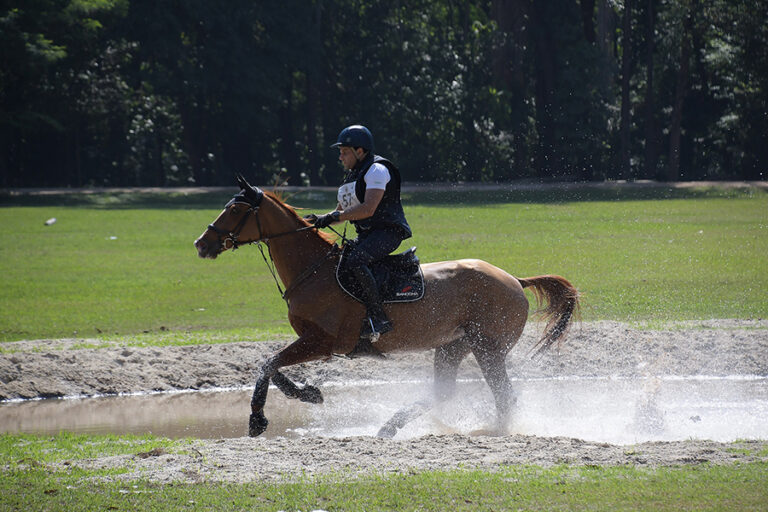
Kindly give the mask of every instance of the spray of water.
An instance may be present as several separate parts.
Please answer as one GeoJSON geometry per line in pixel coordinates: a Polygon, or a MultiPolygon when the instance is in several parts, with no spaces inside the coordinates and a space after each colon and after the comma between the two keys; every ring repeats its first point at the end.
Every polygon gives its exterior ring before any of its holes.
{"type": "MultiPolygon", "coordinates": [[[[497,425],[494,399],[483,380],[459,380],[454,398],[438,404],[406,425],[397,434],[397,440],[434,434],[495,435],[513,433],[542,436],[567,436],[592,441],[625,444],[661,440],[709,439],[719,441],[768,437],[768,378],[761,376],[676,376],[635,378],[567,377],[512,380],[517,396],[513,414],[506,425],[497,425]]],[[[0,406],[0,431],[53,433],[62,430],[80,432],[151,433],[172,437],[191,436],[205,438],[245,436],[250,390],[220,391],[8,403],[0,406]]],[[[280,393],[271,393],[266,412],[271,422],[266,437],[293,437],[314,436],[329,437],[374,436],[395,413],[418,401],[433,398],[431,382],[404,380],[384,383],[362,382],[324,386],[325,402],[318,406],[285,399],[280,393]]]]}

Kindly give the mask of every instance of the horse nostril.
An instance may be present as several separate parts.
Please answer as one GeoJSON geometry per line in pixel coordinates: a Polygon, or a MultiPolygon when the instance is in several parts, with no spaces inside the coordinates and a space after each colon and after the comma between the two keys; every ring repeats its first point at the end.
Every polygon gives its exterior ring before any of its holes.
{"type": "Polygon", "coordinates": [[[201,239],[199,239],[194,242],[194,246],[199,250],[197,251],[205,251],[207,248],[207,244],[201,239]]]}

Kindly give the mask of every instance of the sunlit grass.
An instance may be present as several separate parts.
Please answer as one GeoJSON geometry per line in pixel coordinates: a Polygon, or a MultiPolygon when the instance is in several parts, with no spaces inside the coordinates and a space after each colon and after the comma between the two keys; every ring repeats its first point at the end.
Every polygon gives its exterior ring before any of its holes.
{"type": "Polygon", "coordinates": [[[733,465],[696,464],[676,467],[516,466],[500,466],[492,470],[463,470],[387,473],[378,473],[374,467],[369,474],[352,476],[343,472],[320,476],[286,475],[282,482],[257,481],[245,484],[220,483],[206,478],[214,468],[187,440],[170,440],[148,436],[91,436],[68,434],[49,436],[11,435],[0,435],[0,510],[58,510],[79,511],[102,510],[420,510],[432,511],[459,510],[475,511],[504,510],[760,510],[768,499],[768,466],[765,462],[733,465]],[[124,478],[136,470],[135,461],[141,458],[190,455],[198,462],[188,470],[188,476],[199,476],[200,482],[193,484],[166,484],[147,478],[124,478]],[[88,468],[88,460],[122,456],[107,467],[88,468]]]}
{"type": "Polygon", "coordinates": [[[88,435],[63,432],[52,436],[42,436],[27,434],[0,434],[0,467],[11,468],[16,466],[35,467],[50,463],[58,463],[69,460],[87,459],[99,456],[111,456],[149,452],[153,450],[162,450],[168,453],[183,450],[190,440],[172,440],[149,435],[88,435]]]}
{"type": "MultiPolygon", "coordinates": [[[[653,323],[716,318],[766,318],[768,309],[768,194],[758,189],[730,191],[716,189],[682,195],[632,198],[628,200],[606,200],[605,194],[563,193],[559,197],[490,192],[409,194],[405,210],[416,235],[401,246],[417,245],[422,262],[462,258],[482,258],[520,277],[552,273],[567,277],[583,294],[583,318],[653,323]]],[[[0,340],[74,337],[142,343],[178,344],[261,339],[291,334],[286,307],[256,248],[246,247],[212,261],[198,259],[192,243],[219,211],[226,196],[218,194],[188,198],[173,195],[166,199],[128,196],[61,199],[62,206],[30,206],[34,199],[0,208],[0,340]],[[57,217],[53,226],[44,226],[45,219],[57,217]]],[[[289,202],[321,211],[333,208],[332,193],[293,196],[289,202]]]]}

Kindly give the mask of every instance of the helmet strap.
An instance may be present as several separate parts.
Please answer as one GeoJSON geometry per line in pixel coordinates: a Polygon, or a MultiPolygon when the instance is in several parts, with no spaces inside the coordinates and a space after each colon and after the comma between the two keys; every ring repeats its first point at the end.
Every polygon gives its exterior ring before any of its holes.
{"type": "Polygon", "coordinates": [[[356,160],[356,163],[354,168],[358,168],[363,161],[367,158],[368,152],[364,150],[364,153],[362,157],[359,156],[357,150],[359,148],[353,148],[353,152],[356,160]]]}

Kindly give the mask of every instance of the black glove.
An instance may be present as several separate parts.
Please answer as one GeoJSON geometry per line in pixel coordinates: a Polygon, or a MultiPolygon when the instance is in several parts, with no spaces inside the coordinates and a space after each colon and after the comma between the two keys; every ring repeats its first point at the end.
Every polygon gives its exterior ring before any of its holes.
{"type": "Polygon", "coordinates": [[[336,211],[326,214],[318,216],[313,214],[306,216],[305,218],[314,224],[317,228],[323,228],[327,227],[333,223],[339,221],[340,213],[337,209],[336,211]]]}

